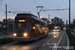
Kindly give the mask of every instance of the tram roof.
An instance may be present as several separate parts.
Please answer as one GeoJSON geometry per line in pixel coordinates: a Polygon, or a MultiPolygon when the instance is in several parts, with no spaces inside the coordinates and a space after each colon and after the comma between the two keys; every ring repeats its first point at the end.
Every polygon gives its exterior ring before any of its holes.
{"type": "Polygon", "coordinates": [[[16,15],[19,16],[33,16],[37,18],[38,18],[38,17],[30,13],[20,13],[16,15]]]}
{"type": "Polygon", "coordinates": [[[22,19],[32,19],[40,21],[45,23],[47,22],[40,19],[36,16],[30,13],[20,13],[18,14],[17,14],[15,18],[22,19]]]}

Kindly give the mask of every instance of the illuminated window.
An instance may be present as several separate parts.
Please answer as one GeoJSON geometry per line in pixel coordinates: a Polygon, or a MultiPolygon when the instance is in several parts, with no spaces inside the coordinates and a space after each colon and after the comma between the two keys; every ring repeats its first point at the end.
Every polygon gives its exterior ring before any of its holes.
{"type": "Polygon", "coordinates": [[[25,20],[19,20],[19,22],[25,22],[25,20]]]}

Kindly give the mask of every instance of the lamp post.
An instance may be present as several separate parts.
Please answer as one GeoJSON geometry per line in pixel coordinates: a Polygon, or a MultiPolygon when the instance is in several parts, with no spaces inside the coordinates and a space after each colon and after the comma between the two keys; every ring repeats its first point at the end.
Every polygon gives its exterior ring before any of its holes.
{"type": "Polygon", "coordinates": [[[70,29],[70,21],[71,11],[70,13],[71,7],[70,9],[71,5],[71,1],[69,0],[69,31],[70,29]]]}
{"type": "Polygon", "coordinates": [[[37,8],[37,12],[39,19],[40,17],[40,12],[42,11],[43,7],[44,6],[38,6],[35,8],[37,8]],[[40,8],[42,9],[38,11],[38,8],[40,8]]]}

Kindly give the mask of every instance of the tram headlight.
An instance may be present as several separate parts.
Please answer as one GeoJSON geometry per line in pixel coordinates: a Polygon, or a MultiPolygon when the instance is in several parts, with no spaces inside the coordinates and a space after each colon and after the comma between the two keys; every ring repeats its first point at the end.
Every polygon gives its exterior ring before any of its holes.
{"type": "Polygon", "coordinates": [[[26,32],[22,34],[24,35],[22,36],[27,37],[28,33],[27,34],[26,32]]]}
{"type": "Polygon", "coordinates": [[[57,31],[59,31],[58,29],[57,31]]]}
{"type": "Polygon", "coordinates": [[[54,34],[54,39],[56,37],[54,34]]]}
{"type": "Polygon", "coordinates": [[[53,31],[55,31],[54,29],[53,31]]]}
{"type": "Polygon", "coordinates": [[[17,33],[14,33],[13,36],[17,36],[17,33]]]}

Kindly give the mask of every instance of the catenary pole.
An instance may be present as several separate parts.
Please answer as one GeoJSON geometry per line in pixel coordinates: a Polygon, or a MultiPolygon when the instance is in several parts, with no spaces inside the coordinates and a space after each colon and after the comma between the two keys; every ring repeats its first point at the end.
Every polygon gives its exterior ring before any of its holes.
{"type": "Polygon", "coordinates": [[[69,31],[70,29],[70,23],[71,17],[70,19],[71,13],[71,11],[70,13],[71,9],[70,6],[71,8],[71,0],[69,0],[69,31]]]}
{"type": "Polygon", "coordinates": [[[7,4],[5,4],[5,9],[6,21],[6,33],[5,33],[7,36],[7,4]]]}

